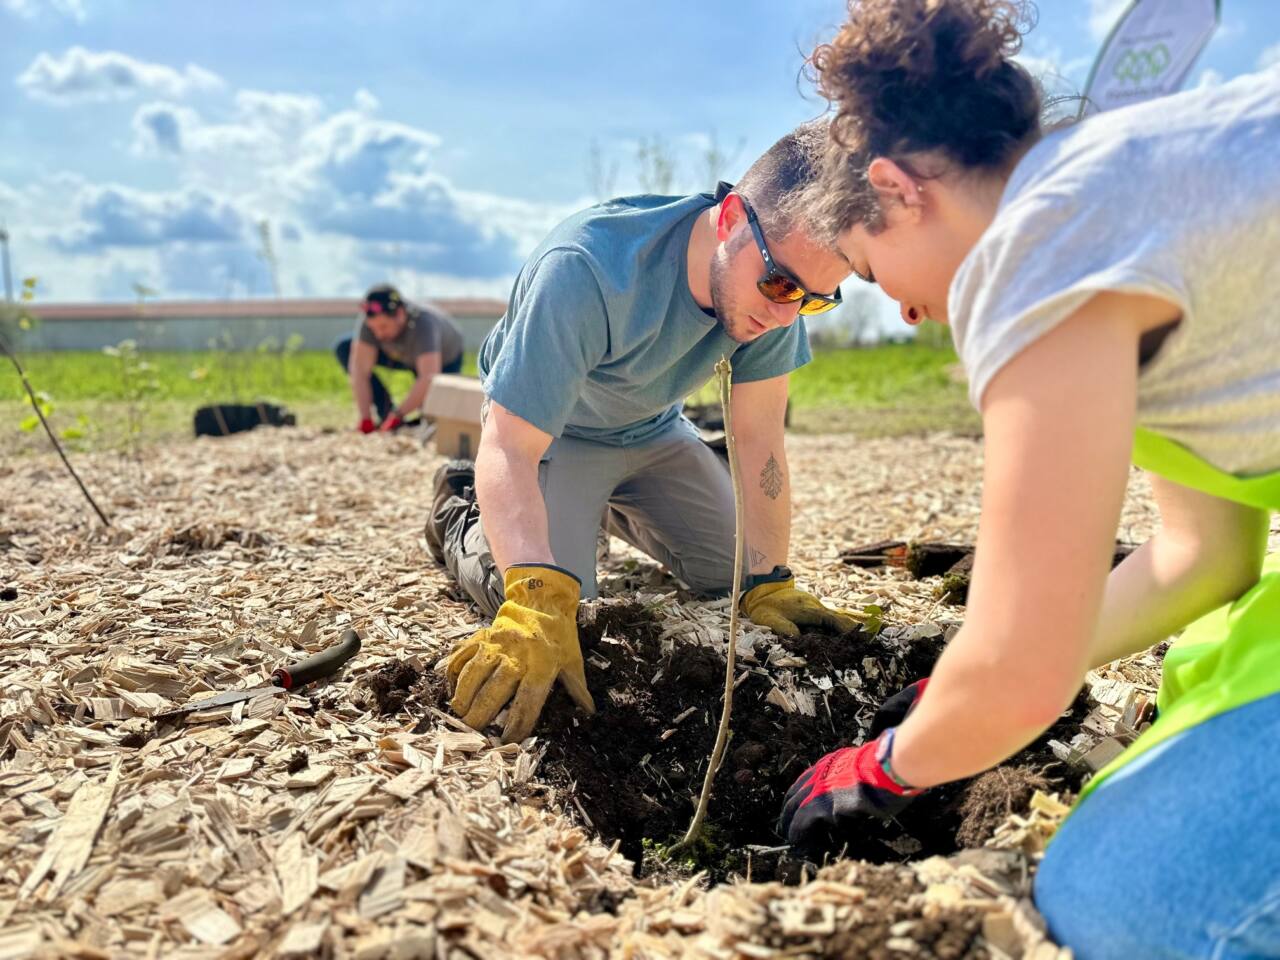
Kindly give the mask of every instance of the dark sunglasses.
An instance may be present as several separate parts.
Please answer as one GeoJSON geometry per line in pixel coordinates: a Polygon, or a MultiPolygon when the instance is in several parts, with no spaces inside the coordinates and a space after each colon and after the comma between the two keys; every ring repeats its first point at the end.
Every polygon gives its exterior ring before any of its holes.
{"type": "Polygon", "coordinates": [[[785,304],[800,302],[799,314],[807,316],[822,314],[833,309],[842,302],[840,289],[829,295],[811,293],[793,276],[776,264],[769,251],[755,212],[746,199],[739,194],[766,270],[757,282],[757,288],[764,297],[774,303],[785,304]]]}

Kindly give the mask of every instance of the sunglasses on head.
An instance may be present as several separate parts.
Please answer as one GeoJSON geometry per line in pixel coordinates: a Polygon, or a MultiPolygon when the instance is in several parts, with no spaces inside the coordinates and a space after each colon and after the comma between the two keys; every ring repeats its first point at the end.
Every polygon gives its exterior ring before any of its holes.
{"type": "Polygon", "coordinates": [[[770,253],[754,210],[744,197],[739,194],[752,232],[763,260],[766,271],[757,282],[757,288],[766,299],[779,304],[800,303],[798,313],[809,317],[831,311],[843,301],[839,288],[832,294],[817,294],[809,292],[796,278],[776,264],[770,253]]]}
{"type": "Polygon", "coordinates": [[[363,311],[366,318],[381,315],[389,316],[394,315],[402,304],[399,302],[384,305],[381,301],[371,300],[363,303],[363,311]]]}

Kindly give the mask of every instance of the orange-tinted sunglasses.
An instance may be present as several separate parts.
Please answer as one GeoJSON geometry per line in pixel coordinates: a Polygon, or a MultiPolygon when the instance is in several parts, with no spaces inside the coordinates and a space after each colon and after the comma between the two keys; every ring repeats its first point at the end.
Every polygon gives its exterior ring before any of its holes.
{"type": "Polygon", "coordinates": [[[843,301],[839,288],[833,294],[817,294],[809,292],[796,278],[776,264],[768,248],[755,212],[746,199],[739,194],[766,270],[757,282],[757,288],[764,297],[774,303],[783,304],[800,302],[799,314],[807,316],[819,315],[832,310],[843,301]]]}

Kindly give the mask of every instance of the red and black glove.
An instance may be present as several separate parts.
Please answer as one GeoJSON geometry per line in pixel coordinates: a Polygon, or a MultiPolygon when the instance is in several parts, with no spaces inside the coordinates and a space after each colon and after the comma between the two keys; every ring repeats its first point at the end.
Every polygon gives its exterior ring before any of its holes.
{"type": "Polygon", "coordinates": [[[376,428],[374,422],[371,418],[365,417],[359,423],[357,429],[363,434],[370,434],[374,432],[376,428]]]}
{"type": "Polygon", "coordinates": [[[804,772],[788,791],[779,824],[779,832],[793,848],[811,855],[836,846],[839,838],[857,825],[858,818],[869,816],[887,820],[903,810],[919,792],[895,781],[883,764],[892,743],[892,730],[881,736],[858,747],[848,747],[829,753],[804,772]]]}
{"type": "Polygon", "coordinates": [[[379,432],[391,432],[398,428],[403,422],[401,417],[397,414],[392,412],[383,420],[379,428],[379,432]]]}
{"type": "Polygon", "coordinates": [[[870,736],[876,738],[887,729],[901,724],[917,705],[929,682],[929,678],[924,678],[913,683],[888,698],[877,710],[871,723],[870,736]]]}

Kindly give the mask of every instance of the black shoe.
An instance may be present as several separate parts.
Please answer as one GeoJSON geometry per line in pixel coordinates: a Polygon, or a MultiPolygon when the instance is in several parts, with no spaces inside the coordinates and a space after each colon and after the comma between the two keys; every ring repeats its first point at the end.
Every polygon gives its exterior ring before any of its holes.
{"type": "Polygon", "coordinates": [[[444,563],[443,538],[447,515],[445,507],[452,498],[457,497],[469,503],[474,500],[474,480],[475,476],[474,461],[456,459],[447,461],[438,468],[433,478],[433,494],[430,512],[423,532],[430,552],[437,563],[444,563]]]}

